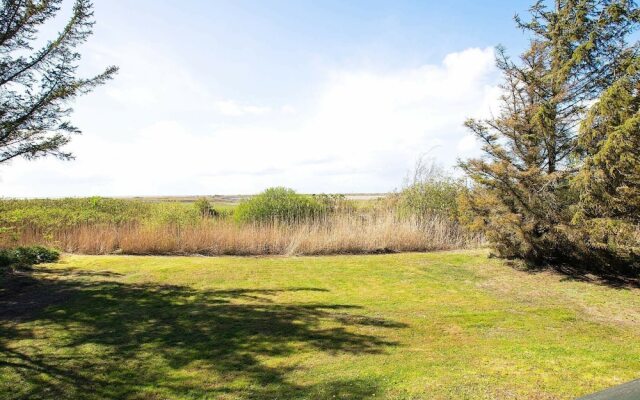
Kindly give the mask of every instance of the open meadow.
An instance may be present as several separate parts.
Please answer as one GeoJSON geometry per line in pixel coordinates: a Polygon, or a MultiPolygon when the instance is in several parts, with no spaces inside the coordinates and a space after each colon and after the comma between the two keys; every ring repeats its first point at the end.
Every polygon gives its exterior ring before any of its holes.
{"type": "Polygon", "coordinates": [[[143,399],[376,399],[569,399],[636,378],[640,367],[640,289],[629,285],[513,268],[501,260],[488,258],[484,249],[446,252],[356,256],[290,257],[161,257],[65,255],[59,263],[43,264],[1,281],[0,298],[0,399],[93,399],[116,398],[143,399]]]}
{"type": "Polygon", "coordinates": [[[207,0],[177,1],[1,0],[0,5],[0,400],[361,400],[640,400],[640,5],[636,0],[388,1],[331,1],[207,0]]]}

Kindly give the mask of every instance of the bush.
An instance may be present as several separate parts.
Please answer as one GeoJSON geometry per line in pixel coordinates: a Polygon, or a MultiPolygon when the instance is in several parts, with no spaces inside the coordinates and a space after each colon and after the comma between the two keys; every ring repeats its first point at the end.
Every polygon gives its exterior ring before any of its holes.
{"type": "Polygon", "coordinates": [[[292,223],[299,222],[324,215],[328,212],[328,208],[319,201],[309,196],[298,194],[291,189],[280,187],[276,187],[267,189],[262,193],[240,203],[233,214],[236,221],[245,223],[248,222],[279,222],[292,223]]]}
{"type": "Polygon", "coordinates": [[[22,267],[35,265],[43,263],[48,263],[57,261],[59,258],[59,254],[57,251],[40,246],[31,246],[27,247],[18,247],[14,249],[4,249],[0,250],[0,267],[6,268],[13,266],[22,266],[22,267]]]}
{"type": "Polygon", "coordinates": [[[451,176],[434,162],[429,160],[419,159],[404,186],[394,199],[400,215],[422,218],[438,215],[457,220],[459,212],[458,207],[458,196],[465,189],[462,181],[451,176]]]}
{"type": "Polygon", "coordinates": [[[31,226],[43,229],[53,229],[76,226],[83,224],[110,223],[122,223],[141,220],[147,218],[153,205],[142,201],[119,199],[112,199],[97,197],[89,198],[43,199],[19,200],[0,200],[0,224],[4,226],[31,226]]]}
{"type": "Polygon", "coordinates": [[[216,217],[220,214],[213,208],[211,204],[205,197],[201,197],[194,202],[194,206],[198,211],[202,218],[216,217]]]}
{"type": "Polygon", "coordinates": [[[11,250],[1,249],[0,250],[0,268],[4,269],[14,264],[14,258],[12,253],[11,250]]]}
{"type": "Polygon", "coordinates": [[[312,199],[319,203],[323,209],[323,213],[349,212],[354,211],[355,207],[354,202],[346,198],[345,194],[312,194],[312,199]]]}
{"type": "Polygon", "coordinates": [[[139,224],[154,225],[170,223],[181,226],[197,223],[200,219],[200,212],[191,204],[185,203],[161,201],[155,202],[127,199],[113,199],[97,197],[85,198],[13,200],[0,199],[0,226],[14,228],[27,227],[44,231],[52,231],[84,225],[111,224],[139,224]]]}
{"type": "Polygon", "coordinates": [[[399,193],[399,197],[398,206],[401,214],[423,217],[433,215],[443,215],[457,220],[458,214],[457,199],[462,187],[457,181],[451,180],[444,180],[442,181],[420,182],[405,188],[399,193]]]}

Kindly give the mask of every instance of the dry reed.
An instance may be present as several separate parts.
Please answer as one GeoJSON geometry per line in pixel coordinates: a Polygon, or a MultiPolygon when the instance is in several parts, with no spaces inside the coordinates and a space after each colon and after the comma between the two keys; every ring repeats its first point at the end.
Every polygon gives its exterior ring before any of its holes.
{"type": "Polygon", "coordinates": [[[178,255],[185,254],[218,255],[309,255],[332,254],[357,254],[395,252],[445,250],[480,246],[483,238],[467,232],[446,218],[435,216],[426,219],[398,218],[392,212],[377,216],[340,213],[318,221],[294,224],[250,224],[240,225],[228,220],[204,219],[198,223],[184,226],[168,225],[148,226],[136,224],[109,224],[81,225],[46,232],[32,226],[24,226],[15,231],[12,239],[2,238],[2,246],[31,245],[37,244],[55,247],[66,252],[88,254],[178,255]]]}

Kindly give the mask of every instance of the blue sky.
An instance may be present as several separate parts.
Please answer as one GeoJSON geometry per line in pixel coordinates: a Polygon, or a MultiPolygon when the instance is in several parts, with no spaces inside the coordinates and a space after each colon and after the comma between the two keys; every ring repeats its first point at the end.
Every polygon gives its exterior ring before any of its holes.
{"type": "MultiPolygon", "coordinates": [[[[273,185],[285,185],[303,192],[377,192],[393,190],[401,184],[403,176],[421,154],[427,153],[446,166],[452,166],[457,158],[478,155],[478,146],[461,125],[467,117],[484,117],[496,110],[499,76],[493,65],[493,46],[503,43],[514,56],[524,48],[528,39],[513,25],[514,13],[526,14],[529,1],[197,1],[97,0],[95,34],[83,48],[82,74],[91,74],[112,63],[122,68],[115,80],[76,102],[73,120],[84,132],[68,146],[78,157],[69,163],[50,159],[29,162],[19,160],[0,168],[1,195],[11,197],[178,195],[254,193],[273,185]]],[[[43,33],[51,33],[59,26],[53,23],[43,33]]]]}

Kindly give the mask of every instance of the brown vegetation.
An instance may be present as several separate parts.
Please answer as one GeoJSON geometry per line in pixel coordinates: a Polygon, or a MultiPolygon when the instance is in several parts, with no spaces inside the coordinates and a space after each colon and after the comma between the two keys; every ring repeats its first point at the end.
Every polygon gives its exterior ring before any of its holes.
{"type": "Polygon", "coordinates": [[[182,225],[167,224],[157,225],[148,225],[129,223],[84,224],[52,230],[44,230],[33,225],[24,225],[14,232],[12,239],[3,234],[1,246],[30,245],[37,244],[55,247],[66,252],[89,254],[187,254],[222,255],[305,255],[444,250],[477,247],[483,242],[480,235],[468,233],[448,218],[436,216],[425,218],[398,218],[392,211],[381,215],[360,215],[356,213],[342,213],[329,216],[323,219],[293,224],[276,223],[258,224],[239,224],[227,219],[203,219],[196,224],[182,225]]]}

